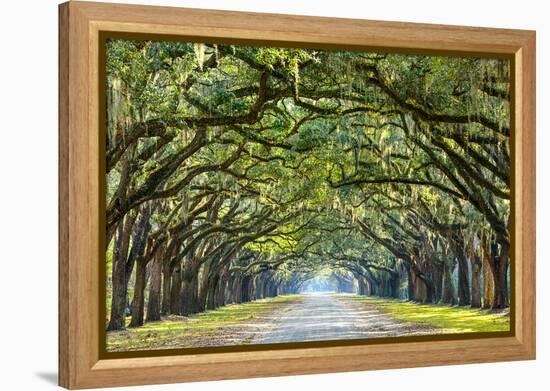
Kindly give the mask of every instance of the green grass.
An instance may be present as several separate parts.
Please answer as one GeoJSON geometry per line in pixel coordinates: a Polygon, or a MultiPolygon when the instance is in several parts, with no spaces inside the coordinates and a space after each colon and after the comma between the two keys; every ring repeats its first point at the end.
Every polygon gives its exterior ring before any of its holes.
{"type": "MultiPolygon", "coordinates": [[[[253,327],[254,321],[259,320],[277,309],[298,301],[303,296],[299,295],[285,295],[242,304],[229,305],[189,317],[171,316],[157,322],[146,322],[142,327],[107,333],[107,351],[120,351],[191,347],[218,346],[249,343],[255,333],[247,332],[247,328],[253,327]]],[[[127,325],[130,321],[130,317],[127,317],[127,325]]]]}
{"type": "MultiPolygon", "coordinates": [[[[142,327],[107,333],[107,351],[120,351],[196,347],[239,345],[251,343],[260,326],[269,323],[269,318],[275,311],[300,301],[303,295],[286,295],[242,304],[230,305],[189,317],[171,316],[157,322],[148,322],[142,327]]],[[[397,321],[428,326],[437,329],[438,333],[452,334],[459,333],[508,331],[510,327],[510,317],[505,313],[495,313],[491,311],[452,306],[419,304],[395,299],[385,299],[353,295],[340,295],[344,298],[386,313],[397,321]]],[[[130,317],[126,320],[129,324],[130,317]]]]}
{"type": "Polygon", "coordinates": [[[385,299],[360,296],[355,296],[353,300],[359,302],[375,305],[377,309],[389,314],[396,320],[404,322],[423,324],[443,329],[441,333],[460,333],[483,332],[510,331],[510,319],[508,315],[504,313],[497,313],[486,310],[475,309],[464,307],[411,303],[396,299],[385,299]]]}

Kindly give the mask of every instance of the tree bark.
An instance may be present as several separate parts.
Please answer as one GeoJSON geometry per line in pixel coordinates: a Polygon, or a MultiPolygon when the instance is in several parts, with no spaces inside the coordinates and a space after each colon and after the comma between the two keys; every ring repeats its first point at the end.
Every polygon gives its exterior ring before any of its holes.
{"type": "Polygon", "coordinates": [[[231,296],[229,300],[230,303],[240,303],[242,296],[241,288],[242,286],[242,278],[240,274],[241,273],[234,273],[231,278],[230,284],[230,288],[231,296]]]}
{"type": "Polygon", "coordinates": [[[167,315],[170,313],[171,291],[171,287],[172,271],[170,266],[170,262],[165,261],[163,262],[162,273],[163,274],[162,281],[162,295],[161,315],[167,315]]]}
{"type": "Polygon", "coordinates": [[[509,250],[507,246],[501,243],[500,254],[496,242],[492,246],[492,252],[491,256],[493,261],[491,264],[491,268],[494,279],[494,300],[492,308],[497,309],[503,309],[508,305],[507,284],[508,253],[509,250]]]}
{"type": "Polygon", "coordinates": [[[215,306],[218,307],[224,306],[226,303],[226,292],[228,281],[227,272],[225,269],[220,277],[220,278],[216,292],[215,297],[215,306]]]}
{"type": "Polygon", "coordinates": [[[389,289],[390,289],[389,293],[390,297],[395,298],[399,298],[400,280],[399,273],[395,273],[391,274],[389,284],[389,289]]]}
{"type": "Polygon", "coordinates": [[[219,282],[219,277],[218,273],[211,278],[208,285],[207,294],[206,310],[211,310],[216,308],[215,297],[219,282]]]}
{"type": "Polygon", "coordinates": [[[197,271],[193,269],[193,264],[192,266],[191,260],[184,261],[183,269],[181,277],[181,292],[180,296],[181,306],[181,314],[187,316],[196,312],[197,312],[197,279],[198,281],[197,271]]]}
{"type": "Polygon", "coordinates": [[[263,294],[264,292],[264,284],[265,282],[262,274],[258,274],[254,280],[255,281],[254,288],[254,300],[259,300],[264,298],[263,294]]]}
{"type": "Polygon", "coordinates": [[[204,266],[202,271],[201,282],[199,288],[197,307],[198,312],[205,312],[207,305],[207,298],[209,287],[210,282],[208,276],[210,267],[209,266],[210,262],[207,262],[204,266]]]}
{"type": "Polygon", "coordinates": [[[124,289],[125,295],[125,306],[129,307],[128,302],[129,302],[128,295],[128,286],[136,259],[143,256],[144,254],[146,243],[151,228],[150,219],[152,208],[150,205],[146,205],[141,208],[139,218],[135,226],[134,233],[132,237],[132,246],[129,252],[128,258],[126,262],[125,273],[125,285],[124,289]]]}
{"type": "Polygon", "coordinates": [[[455,262],[449,261],[445,261],[443,267],[443,287],[441,301],[442,303],[454,305],[456,303],[452,281],[452,264],[455,262]]]}
{"type": "Polygon", "coordinates": [[[155,256],[151,265],[151,273],[149,294],[148,301],[146,321],[157,321],[161,319],[161,313],[160,309],[161,305],[161,294],[162,272],[162,259],[160,251],[159,255],[155,256]]]}
{"type": "Polygon", "coordinates": [[[384,296],[385,284],[384,278],[380,277],[376,280],[376,288],[377,292],[376,293],[379,297],[383,297],[384,296]]]}
{"type": "Polygon", "coordinates": [[[359,275],[356,277],[358,284],[358,294],[361,295],[367,295],[367,288],[365,280],[363,276],[359,275]]]}
{"type": "Polygon", "coordinates": [[[198,305],[197,307],[198,299],[198,276],[194,275],[191,282],[190,287],[190,292],[191,296],[190,303],[190,308],[189,306],[190,313],[197,313],[198,311],[198,305]]]}
{"type": "Polygon", "coordinates": [[[251,278],[249,275],[245,275],[242,279],[241,291],[242,295],[241,296],[241,303],[245,303],[250,301],[250,293],[251,287],[250,289],[251,278]]]}
{"type": "Polygon", "coordinates": [[[422,281],[425,287],[425,298],[424,302],[427,303],[434,303],[435,299],[435,287],[432,281],[428,278],[423,278],[422,281]]]}
{"type": "Polygon", "coordinates": [[[471,308],[481,308],[481,260],[480,256],[476,254],[472,254],[471,261],[472,270],[471,277],[472,281],[471,292],[471,308]]]}
{"type": "Polygon", "coordinates": [[[112,278],[112,298],[110,320],[106,331],[121,330],[125,328],[125,322],[126,292],[126,264],[127,260],[130,235],[135,217],[132,217],[132,214],[128,214],[123,223],[119,227],[118,237],[116,241],[113,255],[112,278]]]}
{"type": "Polygon", "coordinates": [[[182,302],[183,298],[182,289],[182,274],[179,265],[177,265],[172,272],[171,280],[170,301],[170,314],[180,314],[184,315],[182,311],[182,302]]]}
{"type": "Polygon", "coordinates": [[[453,240],[455,253],[457,261],[458,269],[458,305],[463,306],[470,305],[470,296],[471,298],[470,290],[468,266],[468,262],[465,251],[464,246],[464,241],[461,234],[456,234],[453,240]]]}
{"type": "Polygon", "coordinates": [[[487,245],[483,240],[482,251],[482,263],[483,285],[483,308],[492,308],[494,304],[494,278],[491,269],[489,258],[490,256],[487,245]]]}
{"type": "Polygon", "coordinates": [[[445,262],[435,261],[434,262],[434,279],[435,293],[434,302],[440,302],[443,294],[443,267],[444,269],[443,263],[445,262]]]}
{"type": "Polygon", "coordinates": [[[407,291],[408,300],[411,301],[416,301],[416,293],[414,277],[412,266],[408,265],[407,266],[407,276],[408,280],[407,291]]]}
{"type": "Polygon", "coordinates": [[[143,325],[144,315],[144,301],[146,282],[146,268],[147,262],[143,257],[139,257],[136,262],[136,275],[134,289],[134,294],[132,302],[130,327],[138,327],[143,325]]]}

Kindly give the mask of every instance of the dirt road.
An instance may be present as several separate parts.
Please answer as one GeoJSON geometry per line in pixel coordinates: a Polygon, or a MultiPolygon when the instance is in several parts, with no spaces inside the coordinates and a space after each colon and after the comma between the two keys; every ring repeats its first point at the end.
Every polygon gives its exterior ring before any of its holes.
{"type": "Polygon", "coordinates": [[[270,327],[265,327],[263,332],[254,337],[252,344],[300,342],[308,341],[352,339],[362,339],[380,337],[431,334],[438,332],[434,329],[416,324],[396,322],[388,315],[377,310],[375,306],[370,307],[353,302],[353,295],[344,295],[329,293],[314,293],[305,295],[301,301],[272,314],[270,327]]]}

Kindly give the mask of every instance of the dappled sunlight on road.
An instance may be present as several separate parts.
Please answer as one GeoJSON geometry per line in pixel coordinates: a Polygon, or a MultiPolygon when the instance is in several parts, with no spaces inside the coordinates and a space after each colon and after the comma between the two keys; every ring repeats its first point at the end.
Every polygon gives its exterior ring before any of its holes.
{"type": "Polygon", "coordinates": [[[369,309],[350,300],[354,296],[331,293],[316,293],[306,293],[303,300],[289,308],[278,311],[272,314],[273,320],[270,327],[266,327],[251,343],[281,343],[328,340],[359,339],[394,336],[437,334],[437,329],[430,327],[407,323],[397,322],[388,315],[373,308],[369,309]]]}

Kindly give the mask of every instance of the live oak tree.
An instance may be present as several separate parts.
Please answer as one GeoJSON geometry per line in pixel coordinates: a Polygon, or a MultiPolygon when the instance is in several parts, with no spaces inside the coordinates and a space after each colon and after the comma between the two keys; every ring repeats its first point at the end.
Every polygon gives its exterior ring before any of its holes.
{"type": "Polygon", "coordinates": [[[196,43],[108,40],[107,49],[106,225],[110,296],[107,330],[124,329],[129,314],[131,328],[170,314],[188,315],[228,304],[297,292],[320,275],[342,291],[356,290],[359,294],[396,297],[429,303],[444,303],[501,309],[509,305],[508,277],[510,261],[510,70],[507,60],[219,45],[196,43]]]}

